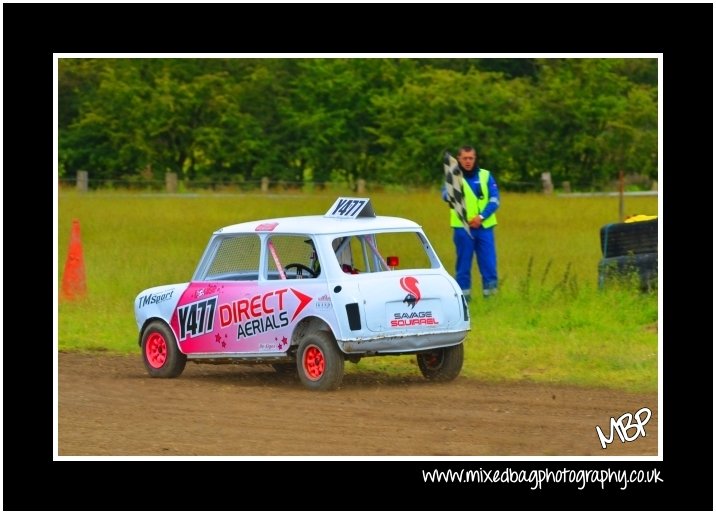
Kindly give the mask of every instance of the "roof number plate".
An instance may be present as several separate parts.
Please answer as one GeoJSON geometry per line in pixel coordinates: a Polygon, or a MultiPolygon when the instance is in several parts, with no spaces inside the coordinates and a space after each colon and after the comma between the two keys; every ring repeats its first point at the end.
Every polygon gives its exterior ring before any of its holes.
{"type": "Polygon", "coordinates": [[[339,197],[327,212],[324,217],[354,219],[358,217],[376,217],[375,213],[371,204],[370,199],[364,198],[359,198],[339,197]]]}

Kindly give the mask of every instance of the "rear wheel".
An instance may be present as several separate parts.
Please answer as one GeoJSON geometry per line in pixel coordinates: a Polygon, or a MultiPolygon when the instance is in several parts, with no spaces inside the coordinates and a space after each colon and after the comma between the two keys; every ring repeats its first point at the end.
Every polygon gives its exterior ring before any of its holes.
{"type": "Polygon", "coordinates": [[[160,321],[154,320],[146,328],[143,334],[141,347],[144,364],[150,376],[158,378],[173,378],[179,376],[185,368],[187,356],[179,351],[174,335],[167,325],[160,321]]]}
{"type": "Polygon", "coordinates": [[[444,382],[454,380],[459,374],[462,368],[464,355],[463,343],[458,344],[458,345],[421,352],[417,354],[417,360],[419,368],[424,377],[429,380],[439,382],[444,382]]]}
{"type": "Polygon", "coordinates": [[[299,344],[297,355],[297,367],[300,380],[307,388],[315,390],[330,390],[338,388],[342,381],[344,370],[344,357],[338,348],[334,339],[328,332],[319,331],[306,335],[299,344]]]}

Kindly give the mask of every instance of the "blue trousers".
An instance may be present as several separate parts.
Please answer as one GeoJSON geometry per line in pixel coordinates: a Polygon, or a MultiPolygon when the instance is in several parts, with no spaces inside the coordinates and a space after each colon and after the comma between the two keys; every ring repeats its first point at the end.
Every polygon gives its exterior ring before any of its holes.
{"type": "Polygon", "coordinates": [[[470,238],[464,228],[454,228],[453,240],[456,248],[456,280],[463,292],[469,294],[471,290],[471,274],[473,258],[473,252],[476,256],[477,263],[482,279],[483,295],[489,295],[496,291],[498,282],[496,253],[494,235],[494,227],[470,229],[474,239],[470,238]]]}

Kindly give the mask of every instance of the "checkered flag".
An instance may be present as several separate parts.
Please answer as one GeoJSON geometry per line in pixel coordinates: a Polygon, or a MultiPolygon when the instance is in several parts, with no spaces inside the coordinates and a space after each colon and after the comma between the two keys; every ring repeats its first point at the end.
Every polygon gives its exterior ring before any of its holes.
{"type": "Polygon", "coordinates": [[[461,221],[466,231],[471,238],[473,237],[470,231],[470,227],[465,205],[463,190],[463,175],[456,159],[446,152],[444,159],[444,168],[446,188],[448,198],[448,202],[455,211],[458,217],[461,221]]]}

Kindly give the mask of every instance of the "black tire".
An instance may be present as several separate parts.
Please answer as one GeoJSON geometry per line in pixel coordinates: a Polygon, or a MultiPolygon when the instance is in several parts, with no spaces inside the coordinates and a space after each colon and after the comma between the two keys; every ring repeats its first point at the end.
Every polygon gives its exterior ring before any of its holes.
{"type": "Polygon", "coordinates": [[[658,219],[629,223],[616,223],[603,226],[600,230],[600,239],[603,258],[607,258],[635,254],[641,254],[654,253],[658,252],[658,219]]]}
{"type": "Polygon", "coordinates": [[[426,379],[437,382],[445,382],[453,380],[460,374],[463,365],[464,353],[464,348],[462,342],[458,345],[421,352],[417,354],[417,360],[420,371],[426,379]]]}
{"type": "Polygon", "coordinates": [[[638,281],[640,289],[644,291],[650,290],[657,286],[658,280],[658,253],[649,253],[647,254],[641,254],[621,256],[601,259],[598,266],[599,276],[599,286],[603,287],[609,282],[616,281],[625,282],[634,278],[638,281]]]}
{"type": "Polygon", "coordinates": [[[157,320],[153,320],[145,329],[142,336],[141,345],[142,356],[144,364],[150,376],[157,378],[174,378],[180,376],[186,365],[187,356],[181,352],[178,348],[175,336],[168,326],[164,322],[157,320]]]}
{"type": "Polygon", "coordinates": [[[324,391],[336,389],[341,385],[344,371],[344,357],[331,334],[324,331],[318,331],[306,335],[299,344],[297,355],[297,369],[300,380],[308,389],[324,391]]]}

